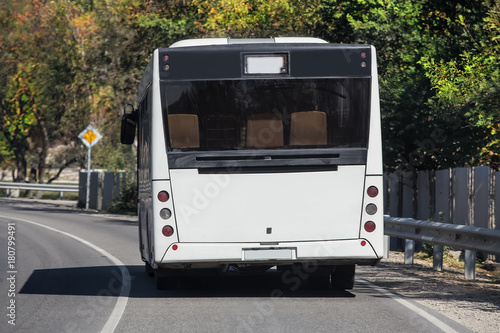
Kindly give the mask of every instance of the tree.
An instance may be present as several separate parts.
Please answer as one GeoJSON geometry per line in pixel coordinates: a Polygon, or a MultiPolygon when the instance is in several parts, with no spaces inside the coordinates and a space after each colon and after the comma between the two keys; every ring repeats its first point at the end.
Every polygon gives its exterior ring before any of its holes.
{"type": "Polygon", "coordinates": [[[40,1],[33,0],[6,4],[1,8],[9,13],[10,20],[5,18],[8,29],[8,37],[2,40],[2,49],[7,51],[2,54],[1,60],[6,69],[2,76],[2,80],[6,83],[0,91],[1,103],[0,116],[2,120],[1,126],[5,139],[12,149],[16,162],[17,173],[16,181],[24,181],[27,176],[28,164],[36,166],[32,168],[37,170],[39,182],[44,180],[45,162],[52,138],[57,137],[58,130],[64,109],[60,104],[64,97],[64,91],[61,87],[62,66],[56,54],[60,49],[61,43],[56,29],[49,22],[53,22],[54,3],[46,4],[40,1]]]}
{"type": "Polygon", "coordinates": [[[16,161],[16,167],[18,171],[15,181],[24,181],[27,174],[27,168],[26,153],[29,148],[27,140],[31,133],[35,125],[36,119],[34,115],[33,102],[34,97],[27,82],[27,75],[24,70],[24,66],[20,66],[19,70],[9,81],[7,85],[6,94],[2,104],[2,130],[4,137],[11,148],[16,161]]]}
{"type": "Polygon", "coordinates": [[[320,14],[317,23],[318,34],[331,41],[368,43],[376,46],[378,53],[384,151],[384,163],[387,170],[402,168],[411,170],[426,169],[435,169],[466,165],[475,161],[480,150],[475,144],[484,140],[484,132],[467,125],[465,113],[441,108],[434,103],[435,91],[427,74],[429,68],[423,62],[428,58],[446,61],[457,57],[463,49],[470,47],[470,40],[464,37],[458,19],[462,16],[466,16],[475,24],[481,21],[485,14],[485,9],[481,1],[435,2],[398,0],[372,0],[342,1],[331,0],[322,2],[318,8],[320,14]]]}
{"type": "Polygon", "coordinates": [[[498,142],[500,93],[498,79],[500,9],[497,1],[487,0],[462,1],[386,0],[267,0],[174,0],[120,0],[103,2],[86,0],[12,0],[0,2],[0,22],[3,32],[0,37],[0,163],[18,169],[18,181],[24,181],[32,168],[40,182],[45,181],[47,168],[64,168],[74,162],[84,166],[85,150],[76,137],[90,122],[103,134],[103,140],[93,149],[95,167],[113,169],[134,168],[133,147],[120,145],[118,138],[119,121],[123,105],[135,101],[138,82],[153,50],[185,38],[214,37],[244,38],[249,37],[312,36],[339,43],[366,43],[375,45],[378,53],[385,164],[387,171],[396,168],[417,169],[440,168],[478,164],[498,165],[500,150],[498,142]],[[66,147],[64,154],[54,156],[50,152],[57,144],[66,147]]]}
{"type": "Polygon", "coordinates": [[[225,0],[221,1],[193,0],[192,4],[198,8],[195,24],[199,31],[208,36],[219,37],[245,38],[256,37],[260,38],[269,37],[300,36],[309,36],[313,34],[311,22],[315,22],[315,11],[319,1],[287,0],[225,0]]]}
{"type": "MultiPolygon", "coordinates": [[[[44,182],[46,166],[65,168],[72,163],[80,161],[83,165],[83,154],[77,142],[77,134],[91,121],[112,139],[105,149],[112,151],[119,145],[116,135],[120,109],[117,105],[130,97],[138,81],[137,76],[130,81],[131,68],[123,68],[123,61],[138,72],[137,62],[131,61],[126,46],[133,45],[134,40],[122,47],[123,41],[132,29],[118,29],[121,18],[117,17],[114,7],[110,9],[106,3],[93,5],[86,1],[72,1],[62,0],[50,2],[26,0],[14,3],[2,3],[2,19],[9,36],[1,39],[3,69],[1,79],[5,84],[0,87],[1,106],[0,115],[3,138],[16,158],[17,181],[25,181],[29,169],[35,170],[30,174],[30,181],[44,182]],[[48,159],[48,151],[56,144],[68,147],[65,156],[48,159]]],[[[102,153],[102,165],[108,164],[108,154],[102,153]]],[[[131,158],[125,158],[116,167],[124,166],[131,158]]],[[[133,153],[129,147],[128,156],[133,153]]]]}
{"type": "Polygon", "coordinates": [[[463,112],[467,125],[482,134],[481,140],[476,143],[480,151],[471,158],[476,164],[488,164],[499,170],[500,166],[500,88],[499,80],[500,76],[500,13],[500,4],[496,1],[486,1],[487,14],[483,17],[481,22],[475,22],[469,18],[462,15],[458,17],[457,21],[462,27],[466,46],[461,51],[458,58],[445,60],[432,57],[425,58],[421,61],[427,70],[426,75],[430,80],[436,93],[432,100],[432,105],[436,108],[450,112],[463,112]]]}

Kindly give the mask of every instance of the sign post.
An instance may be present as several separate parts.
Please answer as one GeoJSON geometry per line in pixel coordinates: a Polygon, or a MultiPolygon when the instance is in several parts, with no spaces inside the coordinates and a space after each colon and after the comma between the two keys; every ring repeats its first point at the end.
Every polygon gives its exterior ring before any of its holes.
{"type": "Polygon", "coordinates": [[[90,208],[89,207],[90,189],[90,181],[91,159],[91,149],[102,137],[100,133],[91,125],[90,125],[81,132],[78,136],[82,141],[88,148],[87,174],[87,178],[86,201],[86,209],[90,208]]]}

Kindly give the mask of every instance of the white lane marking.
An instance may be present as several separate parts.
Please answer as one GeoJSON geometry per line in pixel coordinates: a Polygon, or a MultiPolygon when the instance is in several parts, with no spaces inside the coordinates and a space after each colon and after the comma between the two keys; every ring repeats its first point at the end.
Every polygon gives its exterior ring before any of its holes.
{"type": "Polygon", "coordinates": [[[120,269],[122,280],[121,290],[115,305],[109,317],[101,331],[104,333],[113,332],[116,328],[123,314],[128,301],[131,285],[131,279],[130,274],[123,262],[105,250],[79,237],[64,231],[35,222],[23,219],[0,215],[1,218],[11,219],[28,223],[39,226],[74,239],[98,252],[106,257],[115,265],[120,269]]]}
{"type": "Polygon", "coordinates": [[[439,328],[444,332],[449,333],[458,333],[458,332],[436,317],[414,305],[408,301],[389,291],[381,287],[377,286],[370,282],[365,279],[360,279],[362,284],[365,284],[374,289],[385,296],[388,297],[404,306],[410,310],[414,312],[423,317],[439,328]]]}

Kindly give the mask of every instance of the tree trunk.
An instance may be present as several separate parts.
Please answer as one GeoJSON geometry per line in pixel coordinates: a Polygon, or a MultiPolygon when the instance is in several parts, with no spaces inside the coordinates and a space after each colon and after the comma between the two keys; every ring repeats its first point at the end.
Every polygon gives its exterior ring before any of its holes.
{"type": "MultiPolygon", "coordinates": [[[[33,165],[30,170],[29,178],[28,182],[31,183],[36,183],[37,179],[37,171],[35,167],[33,165]]],[[[32,190],[28,190],[26,196],[28,197],[32,197],[34,191],[32,190]]]]}
{"type": "Polygon", "coordinates": [[[10,147],[12,147],[12,152],[14,153],[15,163],[17,172],[16,176],[13,172],[13,182],[25,182],[27,173],[27,165],[25,153],[26,153],[26,142],[18,139],[17,132],[12,135],[8,131],[4,130],[4,137],[8,142],[10,147]]]}
{"type": "MultiPolygon", "coordinates": [[[[26,160],[25,155],[24,156],[25,150],[18,146],[22,145],[18,143],[14,149],[14,153],[16,161],[16,164],[17,174],[13,182],[17,182],[22,183],[26,181],[27,168],[27,164],[26,160]]],[[[11,197],[17,198],[20,197],[20,190],[12,190],[11,193],[11,197]]]]}
{"type": "Polygon", "coordinates": [[[22,148],[20,143],[17,143],[13,150],[15,155],[17,172],[16,179],[15,177],[14,182],[24,182],[26,181],[27,169],[27,164],[25,154],[25,149],[22,148]]]}
{"type": "MultiPolygon", "coordinates": [[[[50,140],[47,128],[46,129],[45,123],[41,116],[38,112],[34,112],[37,119],[38,125],[41,130],[42,134],[41,150],[39,154],[38,165],[38,181],[41,185],[44,182],[46,161],[48,149],[50,144],[50,140]]],[[[43,193],[42,191],[38,191],[36,196],[37,200],[41,198],[43,193]]]]}

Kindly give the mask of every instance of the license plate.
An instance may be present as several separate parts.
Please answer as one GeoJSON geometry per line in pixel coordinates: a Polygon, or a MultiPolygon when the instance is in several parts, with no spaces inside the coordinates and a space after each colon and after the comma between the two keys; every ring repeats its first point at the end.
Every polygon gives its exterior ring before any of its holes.
{"type": "Polygon", "coordinates": [[[244,249],[243,252],[243,259],[246,260],[291,260],[296,258],[295,249],[244,249]]]}

